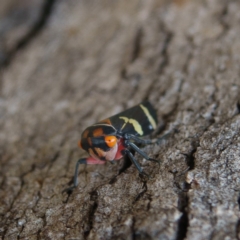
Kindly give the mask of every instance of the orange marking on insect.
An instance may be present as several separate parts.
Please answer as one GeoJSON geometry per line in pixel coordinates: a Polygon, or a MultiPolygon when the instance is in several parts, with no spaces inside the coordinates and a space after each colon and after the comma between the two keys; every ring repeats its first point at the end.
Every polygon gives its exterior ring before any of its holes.
{"type": "Polygon", "coordinates": [[[107,146],[111,148],[115,146],[117,142],[117,140],[116,136],[105,136],[105,142],[107,145],[107,146]]]}
{"type": "Polygon", "coordinates": [[[111,122],[109,118],[107,119],[103,119],[105,120],[100,121],[100,123],[105,123],[111,125],[111,122]]]}
{"type": "Polygon", "coordinates": [[[97,155],[101,158],[106,156],[106,152],[104,151],[100,148],[94,148],[97,153],[97,155]]]}
{"type": "Polygon", "coordinates": [[[96,159],[100,159],[99,158],[90,147],[88,150],[88,151],[91,156],[96,159]]]}
{"type": "Polygon", "coordinates": [[[92,146],[92,140],[89,136],[87,139],[89,145],[92,146]]]}
{"type": "Polygon", "coordinates": [[[89,130],[85,130],[82,135],[83,138],[87,138],[89,134],[89,130]]]}
{"type": "Polygon", "coordinates": [[[98,128],[93,131],[93,136],[95,137],[104,135],[103,129],[102,128],[98,128]]]}
{"type": "Polygon", "coordinates": [[[80,141],[79,139],[78,144],[79,148],[83,149],[82,148],[81,139],[80,141]]]}

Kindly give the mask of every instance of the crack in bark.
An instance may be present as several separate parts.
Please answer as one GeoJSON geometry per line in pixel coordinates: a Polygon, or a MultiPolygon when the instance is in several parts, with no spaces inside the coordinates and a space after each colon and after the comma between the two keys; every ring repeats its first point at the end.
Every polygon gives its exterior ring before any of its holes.
{"type": "Polygon", "coordinates": [[[94,202],[90,205],[90,206],[89,210],[87,223],[88,227],[88,230],[84,232],[84,238],[87,239],[89,235],[91,230],[92,230],[93,226],[94,219],[93,218],[98,206],[98,194],[96,190],[92,190],[94,191],[90,192],[90,201],[94,202]]]}
{"type": "Polygon", "coordinates": [[[165,34],[165,39],[163,45],[163,46],[160,52],[160,57],[161,55],[163,60],[157,68],[156,75],[153,80],[151,84],[147,90],[145,95],[143,98],[143,100],[148,100],[148,98],[151,94],[152,91],[155,86],[157,81],[158,81],[158,76],[163,73],[164,70],[167,66],[169,62],[169,58],[168,53],[167,51],[171,42],[173,37],[173,33],[166,29],[165,25],[162,22],[162,30],[165,34]]]}
{"type": "MultiPolygon", "coordinates": [[[[167,51],[168,48],[172,39],[173,33],[166,29],[166,27],[162,21],[160,25],[161,30],[165,36],[164,42],[159,54],[162,58],[162,60],[160,64],[156,67],[156,70],[153,66],[153,71],[155,71],[152,82],[151,83],[146,91],[145,95],[142,97],[142,101],[148,100],[148,98],[155,85],[158,80],[158,76],[163,72],[165,68],[168,64],[168,59],[169,59],[167,51]]],[[[144,31],[142,27],[137,30],[133,43],[133,50],[131,59],[130,63],[132,63],[139,57],[141,50],[141,43],[144,36],[144,31]]],[[[126,67],[123,67],[120,72],[120,76],[122,79],[127,80],[130,78],[134,78],[137,82],[141,80],[141,74],[136,73],[129,76],[127,73],[126,67]]],[[[134,98],[134,93],[138,92],[139,84],[135,84],[135,85],[132,91],[131,98],[134,98]]],[[[157,57],[159,57],[158,54],[157,57]]],[[[126,106],[123,107],[126,108],[126,106]]]]}
{"type": "Polygon", "coordinates": [[[164,32],[166,33],[166,37],[161,51],[160,54],[163,58],[163,60],[159,66],[158,65],[158,70],[157,72],[159,76],[162,72],[163,72],[165,68],[168,64],[169,62],[169,58],[168,53],[167,51],[171,42],[173,37],[173,33],[168,30],[165,29],[165,26],[163,26],[164,32]]]}
{"type": "Polygon", "coordinates": [[[189,48],[190,46],[191,51],[189,51],[185,64],[184,64],[182,69],[186,76],[187,75],[189,74],[188,67],[188,66],[190,62],[193,58],[193,52],[195,51],[193,51],[196,46],[194,45],[194,41],[192,37],[188,36],[186,36],[186,40],[188,43],[189,48]]]}
{"type": "Polygon", "coordinates": [[[178,209],[181,213],[182,211],[182,216],[180,218],[178,222],[178,226],[175,240],[183,240],[186,238],[189,224],[188,209],[189,200],[188,197],[187,192],[182,192],[177,195],[179,195],[178,204],[178,209]]]}
{"type": "Polygon", "coordinates": [[[37,233],[37,237],[36,235],[37,240],[40,240],[42,238],[40,236],[41,230],[40,228],[37,233]]]}
{"type": "Polygon", "coordinates": [[[135,233],[134,232],[133,239],[136,240],[134,239],[139,240],[152,240],[152,238],[148,233],[144,232],[140,232],[142,231],[135,233]]]}
{"type": "Polygon", "coordinates": [[[217,39],[219,39],[224,36],[225,36],[227,32],[230,28],[229,24],[226,22],[225,18],[228,14],[228,5],[230,1],[226,1],[226,3],[221,12],[219,15],[219,21],[223,28],[222,34],[221,32],[220,35],[217,36],[217,39]]]}
{"type": "Polygon", "coordinates": [[[188,171],[193,170],[195,167],[195,159],[194,154],[196,153],[197,149],[197,148],[199,145],[199,141],[195,142],[191,142],[193,143],[191,144],[193,148],[192,149],[190,152],[191,153],[181,153],[185,156],[186,160],[186,163],[189,168],[188,167],[188,171]]]}
{"type": "MultiPolygon", "coordinates": [[[[132,231],[133,232],[132,237],[133,240],[150,240],[154,239],[146,232],[142,231],[134,231],[134,229],[132,231]]],[[[134,224],[133,223],[133,228],[134,228],[134,224]]]]}
{"type": "Polygon", "coordinates": [[[240,191],[239,194],[237,202],[239,207],[239,212],[240,210],[240,191]]]}
{"type": "Polygon", "coordinates": [[[132,220],[131,228],[132,236],[132,240],[136,240],[135,232],[134,227],[135,229],[135,219],[133,215],[132,220]]]}
{"type": "MultiPolygon", "coordinates": [[[[188,204],[189,206],[188,200],[188,196],[187,192],[188,192],[190,188],[189,184],[185,183],[184,188],[184,189],[178,188],[182,190],[181,191],[178,195],[179,195],[179,204],[178,208],[181,213],[182,211],[182,215],[178,223],[178,228],[176,238],[176,240],[182,240],[186,238],[189,224],[188,209],[188,204]]],[[[210,127],[215,123],[213,122],[209,122],[209,125],[204,128],[201,134],[197,136],[197,140],[196,138],[192,143],[193,148],[189,154],[182,154],[187,157],[186,158],[186,162],[189,167],[188,171],[193,170],[195,166],[195,159],[194,155],[197,151],[197,147],[199,146],[200,139],[203,135],[204,133],[208,131],[210,127]]],[[[240,219],[239,219],[236,224],[236,239],[240,239],[239,235],[240,233],[240,219]]],[[[240,194],[238,200],[239,210],[240,208],[240,194]]],[[[232,118],[231,116],[231,118],[226,120],[222,125],[223,125],[232,118]]]]}
{"type": "Polygon", "coordinates": [[[164,115],[162,117],[164,124],[157,129],[155,135],[157,135],[164,131],[165,129],[166,131],[167,124],[165,123],[171,122],[171,118],[172,118],[175,112],[177,112],[178,108],[180,104],[179,102],[180,96],[180,94],[182,90],[183,82],[184,82],[183,79],[181,79],[178,90],[178,94],[174,105],[171,111],[164,115]]]}
{"type": "Polygon", "coordinates": [[[189,170],[189,166],[188,168],[179,174],[178,175],[178,171],[172,172],[174,179],[174,185],[175,185],[177,189],[176,190],[178,197],[178,204],[177,208],[182,214],[178,221],[176,235],[176,240],[184,240],[187,235],[189,223],[188,210],[189,203],[188,192],[191,188],[191,184],[187,183],[185,179],[186,179],[186,174],[189,170]]]}
{"type": "Polygon", "coordinates": [[[237,114],[240,114],[240,102],[238,101],[236,105],[237,109],[237,114]]]}
{"type": "Polygon", "coordinates": [[[11,61],[17,52],[29,44],[31,41],[33,39],[38,35],[45,26],[47,23],[53,9],[53,6],[56,0],[45,0],[40,15],[38,19],[33,25],[32,27],[25,36],[22,37],[11,50],[7,53],[5,57],[0,64],[0,68],[8,66],[11,62],[11,61]]]}
{"type": "Polygon", "coordinates": [[[141,46],[143,35],[143,31],[141,27],[137,30],[137,31],[135,35],[133,46],[133,49],[131,58],[130,63],[132,63],[139,57],[141,50],[141,46]]]}
{"type": "MultiPolygon", "coordinates": [[[[236,239],[239,240],[240,240],[240,218],[239,218],[236,224],[236,239]]],[[[239,212],[240,210],[240,191],[239,194],[237,202],[239,207],[239,212]]]]}
{"type": "Polygon", "coordinates": [[[136,197],[133,202],[134,205],[139,199],[143,197],[146,192],[148,191],[147,183],[148,182],[144,180],[142,181],[143,183],[143,191],[140,192],[136,197]]]}
{"type": "Polygon", "coordinates": [[[237,222],[236,227],[236,239],[239,240],[240,240],[240,218],[237,222]]]}
{"type": "MultiPolygon", "coordinates": [[[[164,124],[160,126],[159,127],[156,131],[154,135],[156,136],[158,135],[165,130],[166,130],[167,122],[170,122],[170,118],[172,118],[174,113],[178,111],[177,110],[180,104],[179,102],[180,96],[181,91],[182,93],[182,87],[184,82],[184,78],[182,78],[180,83],[179,85],[177,98],[174,105],[172,109],[169,113],[162,116],[162,117],[164,124]]],[[[162,72],[168,63],[168,56],[167,51],[168,47],[172,40],[173,36],[174,35],[170,32],[168,32],[168,34],[166,38],[165,46],[162,51],[162,53],[165,57],[165,64],[161,66],[162,72]]],[[[192,51],[189,52],[191,53],[189,53],[185,63],[183,66],[182,70],[186,75],[188,74],[188,70],[187,68],[188,64],[191,60],[193,56],[192,51]]],[[[188,45],[193,46],[193,39],[192,41],[189,37],[188,40],[190,44],[188,45]]],[[[150,92],[147,93],[150,94],[150,92]]]]}

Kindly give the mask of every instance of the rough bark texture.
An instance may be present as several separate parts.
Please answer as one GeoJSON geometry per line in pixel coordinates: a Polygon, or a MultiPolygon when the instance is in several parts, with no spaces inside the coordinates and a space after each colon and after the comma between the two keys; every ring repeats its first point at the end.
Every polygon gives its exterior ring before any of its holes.
{"type": "Polygon", "coordinates": [[[239,197],[240,185],[240,103],[240,2],[235,0],[222,0],[194,1],[182,0],[168,1],[106,0],[30,1],[2,0],[0,15],[0,57],[1,63],[0,96],[0,239],[173,239],[177,240],[240,239],[239,197]],[[157,137],[174,128],[179,130],[161,145],[148,146],[143,149],[151,156],[161,160],[160,168],[154,163],[138,158],[145,171],[152,175],[150,179],[140,178],[136,168],[131,166],[118,173],[122,163],[80,167],[78,188],[70,195],[61,192],[71,184],[76,160],[87,154],[77,148],[77,142],[83,129],[96,121],[112,115],[140,102],[148,98],[157,110],[160,121],[157,132],[150,137],[157,137]]]}

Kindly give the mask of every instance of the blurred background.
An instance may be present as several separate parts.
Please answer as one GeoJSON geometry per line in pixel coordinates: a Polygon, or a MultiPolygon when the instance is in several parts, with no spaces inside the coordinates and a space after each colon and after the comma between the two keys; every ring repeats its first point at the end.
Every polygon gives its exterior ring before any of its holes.
{"type": "Polygon", "coordinates": [[[203,1],[175,0],[126,1],[98,0],[21,0],[2,0],[0,11],[0,214],[0,236],[4,239],[190,239],[233,239],[239,236],[238,196],[239,184],[239,95],[240,37],[239,20],[240,3],[236,1],[216,0],[203,1]],[[76,160],[87,155],[76,146],[81,133],[87,127],[96,122],[148,99],[157,110],[159,121],[158,129],[154,136],[158,136],[176,127],[180,131],[163,146],[153,146],[143,149],[163,162],[159,169],[153,164],[139,160],[146,170],[153,171],[153,179],[149,182],[139,178],[137,170],[132,166],[122,174],[117,176],[120,163],[112,165],[81,167],[79,177],[80,181],[79,188],[70,196],[62,195],[61,191],[70,185],[76,160]],[[176,179],[176,172],[183,172],[182,177],[176,179]],[[223,218],[222,226],[218,219],[223,218]]]}

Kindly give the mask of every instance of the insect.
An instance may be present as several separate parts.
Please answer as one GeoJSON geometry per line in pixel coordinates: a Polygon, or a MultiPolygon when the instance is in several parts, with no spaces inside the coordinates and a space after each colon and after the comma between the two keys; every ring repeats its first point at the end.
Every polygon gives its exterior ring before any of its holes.
{"type": "Polygon", "coordinates": [[[78,143],[78,146],[88,152],[89,157],[79,159],[76,164],[74,178],[74,185],[71,189],[75,188],[78,183],[78,169],[80,164],[104,164],[108,161],[118,160],[125,156],[129,158],[141,174],[145,174],[137,161],[131,151],[132,149],[147,160],[158,162],[158,161],[150,157],[139,148],[136,144],[150,144],[154,142],[151,140],[146,140],[139,138],[149,134],[155,130],[157,126],[157,114],[150,102],[146,101],[133,107],[113,116],[103,120],[89,127],[84,130],[78,143]]]}

